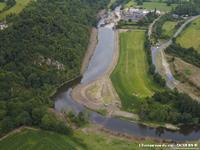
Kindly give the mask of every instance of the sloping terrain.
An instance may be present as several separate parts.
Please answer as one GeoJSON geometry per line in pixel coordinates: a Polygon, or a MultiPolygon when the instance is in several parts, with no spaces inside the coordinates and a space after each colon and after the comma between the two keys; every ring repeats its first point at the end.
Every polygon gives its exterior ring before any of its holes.
{"type": "Polygon", "coordinates": [[[44,106],[52,106],[52,102],[49,100],[49,96],[54,92],[56,87],[80,74],[80,70],[81,62],[89,41],[90,31],[91,27],[96,24],[96,15],[98,10],[104,6],[106,1],[94,1],[86,0],[82,1],[76,0],[55,0],[51,1],[47,0],[39,0],[30,3],[11,25],[6,29],[0,32],[0,103],[0,135],[18,126],[25,125],[36,125],[40,124],[42,118],[45,110],[44,106]]]}

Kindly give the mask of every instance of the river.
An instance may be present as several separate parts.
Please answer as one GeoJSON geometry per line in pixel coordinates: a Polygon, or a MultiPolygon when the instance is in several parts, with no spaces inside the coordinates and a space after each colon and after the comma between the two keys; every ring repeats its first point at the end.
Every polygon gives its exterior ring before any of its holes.
{"type": "Polygon", "coordinates": [[[109,66],[109,65],[112,60],[113,55],[114,51],[114,31],[111,25],[107,25],[102,27],[99,27],[98,32],[98,43],[94,53],[90,61],[88,68],[84,74],[82,79],[79,78],[67,84],[60,88],[53,98],[55,101],[55,110],[59,112],[67,112],[70,110],[75,111],[73,112],[78,113],[81,111],[88,111],[90,115],[89,119],[91,123],[95,123],[101,125],[105,128],[110,130],[114,132],[131,135],[131,136],[144,138],[147,137],[158,139],[178,141],[196,140],[200,138],[200,128],[192,126],[192,127],[187,126],[181,127],[181,129],[177,131],[169,130],[165,128],[154,128],[150,127],[134,122],[118,118],[110,117],[106,117],[101,115],[86,108],[72,99],[71,94],[72,87],[81,82],[83,84],[84,84],[96,79],[104,73],[109,66]]]}

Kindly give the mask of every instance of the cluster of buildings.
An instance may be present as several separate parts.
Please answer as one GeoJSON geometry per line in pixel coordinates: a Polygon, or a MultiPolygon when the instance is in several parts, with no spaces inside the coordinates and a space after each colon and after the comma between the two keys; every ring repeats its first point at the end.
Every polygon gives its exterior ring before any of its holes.
{"type": "MultiPolygon", "coordinates": [[[[136,22],[138,21],[147,15],[148,13],[153,12],[155,11],[155,10],[151,10],[151,11],[143,9],[133,8],[127,8],[121,11],[121,19],[124,20],[128,21],[130,20],[136,22]]],[[[159,16],[161,13],[161,12],[157,10],[156,11],[156,12],[159,16]]]]}

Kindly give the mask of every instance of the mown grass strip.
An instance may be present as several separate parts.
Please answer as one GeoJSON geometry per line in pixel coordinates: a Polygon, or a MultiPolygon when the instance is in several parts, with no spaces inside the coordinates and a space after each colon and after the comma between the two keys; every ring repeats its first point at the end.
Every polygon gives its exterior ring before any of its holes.
{"type": "Polygon", "coordinates": [[[137,99],[143,99],[147,97],[149,97],[153,95],[155,90],[158,90],[156,85],[153,82],[151,78],[148,74],[148,65],[145,50],[144,48],[145,30],[135,30],[133,31],[120,33],[120,55],[119,59],[118,64],[111,76],[112,81],[116,90],[120,97],[122,102],[122,104],[125,108],[129,108],[137,102],[136,98],[137,99]]]}

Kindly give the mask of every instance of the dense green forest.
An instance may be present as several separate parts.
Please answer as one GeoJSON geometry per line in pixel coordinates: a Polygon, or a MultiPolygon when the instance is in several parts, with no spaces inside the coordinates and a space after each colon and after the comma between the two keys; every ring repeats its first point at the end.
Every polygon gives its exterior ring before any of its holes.
{"type": "Polygon", "coordinates": [[[182,58],[183,60],[187,62],[197,66],[198,67],[200,67],[200,55],[197,50],[196,51],[193,47],[189,48],[184,48],[179,45],[181,44],[178,44],[174,42],[172,42],[174,43],[170,45],[166,50],[166,52],[174,56],[182,58]]]}
{"type": "Polygon", "coordinates": [[[166,122],[176,124],[180,123],[189,124],[199,124],[200,122],[200,117],[199,119],[200,113],[200,104],[187,95],[188,94],[178,93],[177,91],[171,92],[173,91],[165,91],[167,92],[159,93],[155,93],[154,97],[149,98],[148,97],[146,101],[142,101],[140,105],[139,106],[139,112],[140,118],[145,120],[147,121],[166,122]]]}
{"type": "Polygon", "coordinates": [[[49,98],[53,91],[61,84],[79,75],[80,65],[85,51],[89,42],[90,30],[91,27],[96,25],[97,20],[96,17],[97,12],[106,5],[107,0],[38,0],[30,3],[16,19],[9,26],[6,30],[0,31],[0,112],[0,135],[1,135],[21,125],[39,125],[42,127],[46,126],[53,130],[56,125],[63,129],[63,125],[56,123],[53,126],[53,122],[57,122],[54,116],[47,114],[48,107],[53,106],[53,102],[49,98]]]}

